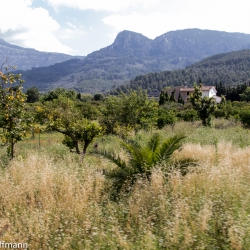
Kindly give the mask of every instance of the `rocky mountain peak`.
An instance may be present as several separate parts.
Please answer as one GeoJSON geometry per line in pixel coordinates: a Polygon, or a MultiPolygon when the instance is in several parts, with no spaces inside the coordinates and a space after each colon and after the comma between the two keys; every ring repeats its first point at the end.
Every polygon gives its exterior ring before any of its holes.
{"type": "Polygon", "coordinates": [[[130,31],[124,30],[118,34],[114,42],[111,46],[112,49],[118,52],[123,53],[128,53],[138,55],[142,53],[142,52],[150,47],[152,40],[143,35],[142,34],[130,31]]]}

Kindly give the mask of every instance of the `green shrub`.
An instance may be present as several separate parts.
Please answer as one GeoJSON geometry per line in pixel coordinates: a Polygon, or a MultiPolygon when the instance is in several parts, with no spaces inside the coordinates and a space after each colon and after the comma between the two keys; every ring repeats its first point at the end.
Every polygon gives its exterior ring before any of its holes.
{"type": "Polygon", "coordinates": [[[223,109],[216,109],[213,114],[216,118],[222,118],[227,116],[225,115],[227,115],[225,110],[223,109]]]}
{"type": "Polygon", "coordinates": [[[175,114],[172,110],[161,109],[160,108],[158,112],[157,127],[160,129],[164,127],[166,125],[172,125],[176,123],[177,119],[176,115],[175,114]]]}
{"type": "Polygon", "coordinates": [[[180,118],[185,121],[193,122],[194,121],[199,120],[199,118],[197,113],[198,112],[193,109],[186,109],[188,110],[181,111],[179,114],[180,118]]]}
{"type": "Polygon", "coordinates": [[[240,119],[242,123],[245,127],[250,127],[250,110],[246,110],[242,111],[240,115],[240,119]]]}

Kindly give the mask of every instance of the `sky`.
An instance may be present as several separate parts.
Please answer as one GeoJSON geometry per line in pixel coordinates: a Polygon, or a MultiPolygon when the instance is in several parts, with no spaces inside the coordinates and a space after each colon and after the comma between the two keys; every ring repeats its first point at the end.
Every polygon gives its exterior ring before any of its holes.
{"type": "Polygon", "coordinates": [[[250,34],[250,0],[1,0],[0,13],[0,38],[5,40],[6,42],[28,48],[33,48],[40,51],[56,52],[74,55],[80,55],[84,56],[92,52],[105,47],[113,43],[117,34],[124,30],[128,30],[140,33],[149,38],[153,39],[169,31],[179,30],[191,28],[195,28],[233,32],[238,32],[250,34]]]}

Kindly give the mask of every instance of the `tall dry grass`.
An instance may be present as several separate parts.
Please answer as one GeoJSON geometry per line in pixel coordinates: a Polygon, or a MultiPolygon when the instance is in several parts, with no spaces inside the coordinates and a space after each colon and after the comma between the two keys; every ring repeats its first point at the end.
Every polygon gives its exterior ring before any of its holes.
{"type": "Polygon", "coordinates": [[[250,148],[237,148],[226,142],[220,142],[214,145],[185,144],[182,150],[174,155],[177,157],[192,157],[198,160],[199,167],[191,169],[190,173],[183,177],[176,171],[167,177],[157,168],[153,173],[151,182],[139,179],[130,194],[122,193],[118,202],[113,202],[110,198],[110,185],[99,169],[108,167],[107,162],[86,157],[86,163],[79,163],[75,155],[67,155],[62,158],[49,157],[47,153],[39,153],[35,150],[29,152],[25,158],[20,157],[13,160],[5,170],[0,173],[0,228],[7,224],[10,226],[0,240],[8,242],[27,242],[30,249],[158,249],[250,249],[250,148]]]}

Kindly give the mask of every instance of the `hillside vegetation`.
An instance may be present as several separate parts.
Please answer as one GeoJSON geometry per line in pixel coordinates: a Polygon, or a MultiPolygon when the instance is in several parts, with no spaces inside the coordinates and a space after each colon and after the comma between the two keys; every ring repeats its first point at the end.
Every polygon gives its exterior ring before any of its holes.
{"type": "Polygon", "coordinates": [[[118,34],[113,44],[105,48],[103,48],[90,54],[83,59],[78,61],[69,61],[52,66],[34,69],[28,71],[22,72],[27,87],[36,86],[43,91],[47,91],[57,87],[71,88],[83,93],[91,93],[104,92],[128,82],[132,79],[139,75],[151,72],[157,72],[165,70],[171,70],[183,68],[205,58],[216,54],[223,53],[250,48],[250,34],[232,33],[195,29],[188,29],[186,30],[172,31],[164,34],[152,40],[140,34],[129,31],[123,31],[118,34]]]}
{"type": "Polygon", "coordinates": [[[18,70],[25,70],[33,68],[42,67],[52,65],[56,63],[60,63],[74,58],[84,58],[81,56],[73,56],[61,53],[43,52],[38,51],[34,49],[26,48],[25,48],[8,43],[2,39],[0,39],[0,57],[2,61],[0,62],[1,64],[5,62],[4,60],[7,59],[6,65],[12,65],[16,66],[18,70]]]}
{"type": "Polygon", "coordinates": [[[250,80],[250,50],[242,50],[238,51],[216,55],[205,59],[181,70],[168,71],[164,71],[157,73],[151,73],[143,75],[138,76],[127,84],[123,85],[116,89],[118,91],[122,91],[126,92],[130,89],[146,89],[149,91],[156,90],[160,91],[164,88],[168,86],[193,86],[194,82],[198,82],[202,81],[204,85],[211,86],[219,85],[220,82],[226,86],[231,85],[235,85],[244,83],[248,83],[250,80]]]}

